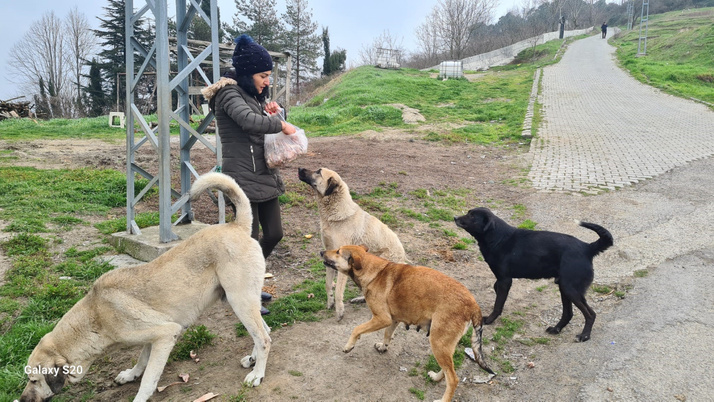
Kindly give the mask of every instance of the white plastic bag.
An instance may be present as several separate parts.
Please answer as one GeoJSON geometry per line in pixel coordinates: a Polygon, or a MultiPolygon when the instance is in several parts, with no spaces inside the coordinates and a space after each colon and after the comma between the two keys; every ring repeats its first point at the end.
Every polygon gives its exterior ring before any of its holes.
{"type": "Polygon", "coordinates": [[[295,126],[296,131],[294,134],[288,135],[281,132],[278,133],[265,135],[264,143],[265,159],[268,167],[273,168],[282,167],[287,163],[296,159],[298,156],[307,153],[308,141],[304,131],[295,126]]]}

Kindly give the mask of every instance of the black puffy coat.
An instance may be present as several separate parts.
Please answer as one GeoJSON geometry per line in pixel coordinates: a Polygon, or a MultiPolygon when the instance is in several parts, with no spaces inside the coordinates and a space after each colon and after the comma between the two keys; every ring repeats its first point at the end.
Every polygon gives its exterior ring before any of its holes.
{"type": "Polygon", "coordinates": [[[222,147],[222,172],[234,178],[251,202],[261,202],[273,199],[284,193],[284,185],[278,169],[269,169],[266,164],[264,153],[264,135],[280,132],[282,127],[280,118],[276,116],[270,117],[263,114],[264,104],[238,86],[236,81],[223,76],[218,82],[202,90],[204,96],[209,102],[214,112],[222,147]]]}

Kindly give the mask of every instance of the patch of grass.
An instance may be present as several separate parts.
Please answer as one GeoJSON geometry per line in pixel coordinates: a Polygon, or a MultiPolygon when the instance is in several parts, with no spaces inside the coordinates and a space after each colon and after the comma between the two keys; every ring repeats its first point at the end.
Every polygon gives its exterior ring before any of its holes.
{"type": "Polygon", "coordinates": [[[379,218],[384,224],[394,226],[399,222],[398,219],[388,212],[383,213],[379,218]]]}
{"type": "Polygon", "coordinates": [[[601,294],[606,294],[611,292],[612,290],[611,288],[605,285],[593,285],[592,288],[594,292],[601,294]]]}
{"type": "Polygon", "coordinates": [[[500,367],[502,372],[507,373],[511,373],[515,370],[511,362],[505,359],[500,358],[507,343],[512,338],[515,333],[520,331],[524,324],[523,320],[517,319],[513,319],[506,317],[502,317],[500,320],[500,325],[495,328],[495,331],[490,340],[496,344],[489,358],[496,362],[500,367]]]}
{"type": "Polygon", "coordinates": [[[190,351],[198,351],[203,347],[211,344],[216,335],[212,333],[203,325],[189,327],[182,335],[180,339],[176,343],[169,357],[169,361],[185,360],[190,359],[190,351]]]}
{"type": "Polygon", "coordinates": [[[420,400],[424,400],[425,398],[425,391],[412,387],[413,388],[409,388],[409,392],[413,394],[416,398],[420,400]]]}
{"type": "Polygon", "coordinates": [[[304,376],[303,375],[303,373],[299,371],[291,370],[289,370],[288,373],[293,376],[298,377],[304,376]]]}
{"type": "Polygon", "coordinates": [[[468,245],[460,241],[457,241],[452,247],[452,249],[459,250],[466,250],[468,249],[468,245]]]}
{"type": "Polygon", "coordinates": [[[297,192],[293,191],[287,191],[278,197],[280,204],[286,206],[290,206],[303,205],[305,202],[305,196],[297,192]]]}
{"type": "Polygon", "coordinates": [[[714,104],[714,80],[709,79],[714,68],[714,61],[711,56],[714,52],[714,8],[701,8],[651,15],[648,24],[647,55],[638,57],[639,30],[633,30],[619,35],[611,41],[617,48],[617,57],[620,63],[634,77],[640,81],[674,95],[686,98],[691,97],[714,104]]]}
{"type": "Polygon", "coordinates": [[[42,237],[35,235],[23,233],[20,233],[9,240],[0,244],[8,257],[23,256],[33,255],[47,251],[48,241],[42,237]]]}
{"type": "Polygon", "coordinates": [[[540,337],[536,337],[534,338],[529,338],[536,344],[546,345],[549,344],[551,340],[550,338],[540,337]]]}
{"type": "Polygon", "coordinates": [[[453,124],[463,127],[455,130],[435,130],[426,138],[436,141],[484,143],[516,141],[520,137],[519,128],[527,106],[529,91],[532,81],[532,67],[525,66],[496,74],[489,71],[473,83],[466,80],[436,80],[430,77],[430,73],[411,69],[385,70],[366,65],[349,71],[341,75],[334,85],[328,85],[303,106],[292,107],[290,120],[312,136],[330,136],[356,133],[368,130],[380,131],[389,128],[402,128],[407,126],[402,122],[401,110],[391,105],[398,103],[418,109],[426,121],[420,124],[453,124]],[[454,109],[436,106],[445,103],[454,104],[454,109]]]}
{"type": "MultiPolygon", "coordinates": [[[[5,231],[33,233],[48,232],[48,223],[60,226],[63,231],[83,221],[77,215],[107,214],[112,208],[126,206],[126,177],[120,172],[112,170],[79,169],[71,170],[43,170],[25,167],[0,167],[0,219],[10,222],[5,231]]],[[[138,182],[148,183],[145,179],[138,182]]],[[[142,186],[138,185],[138,191],[142,186]]]]}
{"type": "Polygon", "coordinates": [[[648,270],[644,269],[640,270],[638,270],[634,271],[634,276],[638,278],[642,278],[648,276],[648,270]]]}
{"type": "MultiPolygon", "coordinates": [[[[101,222],[94,225],[95,228],[99,230],[103,234],[110,234],[125,231],[126,229],[126,216],[125,216],[101,222]]],[[[140,229],[141,228],[155,226],[159,225],[160,216],[159,212],[145,212],[143,213],[136,214],[135,221],[140,229]]],[[[179,218],[177,214],[173,214],[171,219],[174,221],[179,218]]]]}
{"type": "Polygon", "coordinates": [[[527,219],[522,222],[522,223],[518,225],[518,228],[529,230],[534,230],[537,224],[537,223],[529,219],[527,219]]]}
{"type": "MultiPolygon", "coordinates": [[[[311,322],[318,321],[322,318],[317,314],[326,309],[327,298],[324,280],[320,281],[307,280],[297,286],[295,292],[283,297],[275,299],[267,306],[271,313],[262,317],[272,330],[273,329],[289,326],[296,322],[311,322]]],[[[236,325],[236,333],[239,337],[247,335],[247,331],[241,322],[236,325]]],[[[355,297],[357,293],[348,287],[345,294],[345,298],[355,297]]],[[[316,265],[315,259],[311,259],[311,265],[316,265]]],[[[324,272],[324,266],[322,266],[322,272],[324,272]]]]}
{"type": "MultiPolygon", "coordinates": [[[[6,119],[0,122],[0,137],[6,140],[21,140],[25,141],[43,139],[100,139],[114,142],[123,141],[126,137],[126,129],[117,127],[110,127],[108,123],[108,116],[99,116],[101,117],[70,119],[57,118],[48,120],[41,120],[28,118],[14,119],[6,119]]],[[[179,135],[179,123],[172,119],[169,124],[171,135],[179,135]]],[[[192,127],[197,128],[204,116],[192,115],[194,123],[190,123],[192,127]]],[[[158,122],[157,115],[145,115],[146,122],[158,122]]],[[[136,128],[140,129],[137,122],[136,128]]]]}

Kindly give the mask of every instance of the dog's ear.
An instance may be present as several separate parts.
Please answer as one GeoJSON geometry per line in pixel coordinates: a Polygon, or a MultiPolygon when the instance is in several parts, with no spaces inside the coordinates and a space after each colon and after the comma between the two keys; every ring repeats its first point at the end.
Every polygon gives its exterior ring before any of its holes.
{"type": "Polygon", "coordinates": [[[331,177],[330,177],[327,182],[327,186],[325,192],[324,191],[324,196],[328,196],[332,194],[337,188],[338,186],[338,182],[331,177]]]}
{"type": "Polygon", "coordinates": [[[349,266],[352,270],[357,271],[361,270],[362,266],[361,265],[361,257],[360,253],[354,253],[348,250],[344,250],[343,257],[347,259],[348,263],[349,266]]]}
{"type": "Polygon", "coordinates": [[[360,247],[366,252],[370,251],[369,250],[367,246],[363,244],[359,245],[359,247],[360,247]]]}
{"type": "Polygon", "coordinates": [[[57,370],[57,375],[49,374],[45,374],[45,380],[47,384],[50,388],[53,394],[57,394],[61,391],[65,384],[66,380],[66,375],[64,371],[62,366],[55,365],[55,369],[57,370]]]}
{"type": "Polygon", "coordinates": [[[493,229],[495,228],[496,224],[494,217],[489,215],[485,215],[487,216],[484,216],[484,223],[483,232],[487,232],[488,230],[493,229]]]}

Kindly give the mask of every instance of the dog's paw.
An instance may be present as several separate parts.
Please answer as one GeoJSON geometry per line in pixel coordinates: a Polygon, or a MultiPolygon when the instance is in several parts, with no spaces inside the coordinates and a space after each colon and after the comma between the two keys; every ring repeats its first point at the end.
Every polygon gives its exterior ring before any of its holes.
{"type": "Polygon", "coordinates": [[[344,318],[345,311],[344,309],[344,305],[338,305],[336,308],[336,310],[337,320],[340,321],[344,318]]]}
{"type": "Polygon", "coordinates": [[[243,382],[252,387],[256,387],[260,385],[263,378],[263,375],[257,374],[254,369],[254,371],[251,371],[245,378],[243,382]]]}
{"type": "Polygon", "coordinates": [[[552,327],[548,327],[546,330],[547,333],[557,335],[555,334],[559,334],[561,332],[561,328],[560,328],[553,326],[552,327]]]}
{"type": "Polygon", "coordinates": [[[344,346],[342,350],[343,350],[344,353],[348,353],[353,350],[354,346],[355,345],[353,345],[348,344],[344,346]]]}
{"type": "Polygon", "coordinates": [[[577,343],[578,342],[584,342],[590,339],[590,335],[588,334],[580,334],[576,336],[577,343]]]}
{"type": "Polygon", "coordinates": [[[255,360],[252,355],[248,355],[241,359],[241,364],[243,368],[248,368],[254,365],[255,364],[255,360]]]}
{"type": "Polygon", "coordinates": [[[334,297],[330,296],[328,296],[327,303],[327,308],[328,310],[333,308],[335,306],[335,302],[334,297]]]}
{"type": "Polygon", "coordinates": [[[121,385],[124,384],[135,381],[140,375],[141,374],[135,374],[132,369],[128,369],[119,373],[115,379],[114,380],[116,383],[121,385]]]}
{"type": "Polygon", "coordinates": [[[442,369],[439,373],[436,373],[432,371],[429,371],[428,374],[432,381],[436,382],[440,382],[444,377],[444,373],[442,369]]]}
{"type": "Polygon", "coordinates": [[[497,317],[485,316],[484,316],[482,321],[484,325],[489,325],[493,323],[497,317]]]}
{"type": "Polygon", "coordinates": [[[378,352],[383,353],[387,352],[388,348],[388,344],[386,344],[379,342],[380,343],[375,343],[374,347],[378,352]]]}

